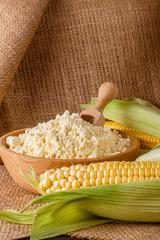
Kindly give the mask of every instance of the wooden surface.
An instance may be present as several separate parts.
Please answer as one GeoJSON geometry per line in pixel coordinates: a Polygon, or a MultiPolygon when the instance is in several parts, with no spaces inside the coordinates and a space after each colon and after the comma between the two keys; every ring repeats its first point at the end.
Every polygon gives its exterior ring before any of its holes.
{"type": "Polygon", "coordinates": [[[77,164],[87,164],[87,165],[93,162],[114,161],[134,161],[137,156],[140,144],[139,140],[137,139],[133,136],[127,133],[122,132],[118,132],[124,137],[129,137],[131,140],[131,148],[126,151],[119,154],[117,154],[101,158],[79,159],[53,159],[43,158],[33,157],[16,153],[8,149],[6,145],[6,138],[9,136],[16,136],[22,133],[24,133],[25,129],[21,129],[21,130],[14,131],[7,134],[0,138],[0,155],[4,163],[6,168],[11,176],[15,181],[17,183],[22,187],[27,190],[28,190],[37,194],[38,192],[29,184],[24,180],[19,171],[19,167],[21,166],[21,169],[26,172],[29,172],[28,165],[32,166],[36,174],[39,175],[45,171],[46,170],[51,169],[60,168],[64,166],[69,166],[77,164]]]}

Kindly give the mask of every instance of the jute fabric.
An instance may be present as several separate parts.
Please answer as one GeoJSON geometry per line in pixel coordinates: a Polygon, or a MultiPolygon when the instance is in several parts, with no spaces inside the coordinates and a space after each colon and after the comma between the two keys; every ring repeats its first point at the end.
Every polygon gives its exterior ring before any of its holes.
{"type": "Polygon", "coordinates": [[[17,69],[30,42],[42,16],[48,1],[46,0],[27,0],[23,1],[17,0],[11,1],[13,0],[2,0],[0,3],[0,102],[1,102],[7,89],[8,85],[12,79],[17,69]]]}
{"type": "MultiPolygon", "coordinates": [[[[11,85],[7,91],[0,108],[0,135],[12,130],[33,126],[40,122],[54,118],[57,113],[63,113],[66,108],[73,112],[80,111],[79,104],[90,101],[91,96],[96,97],[100,84],[105,81],[113,81],[118,85],[119,91],[118,97],[121,98],[132,96],[140,97],[149,101],[156,105],[160,106],[160,82],[159,78],[160,74],[159,62],[160,56],[160,43],[159,39],[160,27],[160,0],[125,0],[121,1],[117,0],[51,0],[48,5],[36,31],[15,74],[11,85]]],[[[11,80],[14,71],[9,75],[8,65],[16,68],[20,59],[18,55],[22,56],[18,49],[26,49],[33,30],[34,20],[31,16],[35,16],[36,20],[42,11],[41,5],[45,5],[45,0],[41,1],[19,1],[6,0],[1,2],[1,10],[3,6],[3,15],[12,23],[10,28],[5,28],[2,32],[2,34],[13,32],[15,36],[11,37],[15,43],[13,46],[8,44],[4,50],[5,54],[1,54],[4,68],[0,76],[2,85],[1,89],[7,89],[5,83],[11,80]],[[25,24],[25,13],[24,9],[24,19],[19,19],[19,26],[15,24],[14,17],[18,18],[18,11],[27,3],[32,8],[31,13],[27,19],[29,22],[25,24]],[[12,51],[14,56],[11,63],[8,60],[12,51]],[[22,41],[24,35],[28,37],[28,41],[22,41]],[[16,7],[15,1],[19,3],[16,7]],[[20,45],[16,49],[16,44],[20,45]],[[18,9],[14,16],[16,9],[18,9]]],[[[3,20],[1,25],[8,24],[3,20]]]]}
{"type": "MultiPolygon", "coordinates": [[[[100,84],[106,81],[111,81],[117,84],[119,90],[118,99],[133,96],[143,98],[160,107],[160,69],[159,65],[160,53],[160,0],[76,0],[49,0],[25,0],[1,0],[0,5],[0,122],[0,136],[12,130],[33,126],[40,122],[46,121],[55,117],[57,113],[63,113],[67,108],[72,112],[80,112],[79,104],[89,102],[91,97],[96,97],[100,84]]],[[[76,232],[75,235],[92,239],[159,239],[159,224],[126,224],[109,224],[76,232]]],[[[1,207],[6,208],[19,209],[36,196],[19,188],[8,175],[3,165],[1,166],[0,187],[1,207]]],[[[11,239],[28,235],[28,227],[2,221],[0,225],[0,239],[11,239]]]]}

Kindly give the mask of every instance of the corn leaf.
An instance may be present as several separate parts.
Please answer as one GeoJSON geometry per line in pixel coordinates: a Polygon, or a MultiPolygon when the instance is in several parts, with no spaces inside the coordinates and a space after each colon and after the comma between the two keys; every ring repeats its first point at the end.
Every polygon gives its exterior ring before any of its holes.
{"type": "Polygon", "coordinates": [[[6,210],[0,210],[0,219],[1,219],[12,222],[20,224],[23,224],[28,225],[33,224],[33,220],[35,216],[36,210],[32,210],[24,212],[23,214],[17,211],[8,209],[4,209],[6,210]]]}
{"type": "Polygon", "coordinates": [[[85,197],[86,196],[80,193],[71,192],[72,190],[70,191],[65,191],[59,192],[59,194],[55,193],[57,192],[50,194],[46,194],[39,197],[33,200],[26,206],[25,207],[21,212],[23,212],[31,206],[37,204],[47,203],[51,202],[55,202],[60,201],[65,199],[66,200],[77,199],[85,197]]]}
{"type": "Polygon", "coordinates": [[[147,101],[139,98],[132,97],[128,97],[128,98],[123,99],[126,101],[128,101],[133,103],[137,103],[143,106],[147,106],[155,110],[160,112],[160,109],[153,105],[147,101]]]}
{"type": "Polygon", "coordinates": [[[45,192],[40,189],[39,186],[39,180],[35,173],[35,172],[31,165],[28,165],[28,167],[30,171],[30,173],[29,173],[22,171],[21,167],[19,167],[19,169],[20,173],[25,180],[40,193],[43,194],[45,194],[45,192]]]}
{"type": "MultiPolygon", "coordinates": [[[[128,101],[113,99],[105,108],[103,114],[105,118],[125,125],[136,129],[154,136],[160,137],[160,111],[145,104],[143,99],[143,104],[140,104],[140,101],[128,101]]],[[[86,109],[91,108],[95,105],[96,101],[96,98],[95,98],[91,100],[91,103],[87,104],[80,104],[81,108],[85,108],[86,109]]]]}
{"type": "Polygon", "coordinates": [[[157,147],[150,151],[138,157],[135,161],[139,162],[140,161],[160,161],[160,149],[157,145],[157,147]]]}
{"type": "MultiPolygon", "coordinates": [[[[32,215],[27,216],[27,210],[23,213],[19,213],[15,211],[11,211],[7,214],[1,213],[0,218],[18,223],[29,224],[33,221],[33,228],[31,231],[31,239],[33,240],[44,239],[66,233],[72,231],[99,224],[117,220],[120,221],[153,222],[160,222],[160,178],[152,180],[120,184],[108,185],[86,188],[74,189],[62,192],[57,192],[39,197],[31,202],[30,204],[45,203],[50,202],[49,204],[38,208],[32,215]],[[27,221],[23,217],[27,217],[27,221]]],[[[29,210],[28,214],[32,214],[29,210]]]]}
{"type": "MultiPolygon", "coordinates": [[[[31,240],[42,239],[55,236],[79,229],[103,223],[112,221],[113,220],[142,222],[160,222],[160,179],[156,179],[152,180],[131,183],[110,185],[88,188],[75,189],[64,193],[64,200],[65,198],[65,193],[73,195],[72,192],[76,192],[86,197],[81,197],[78,199],[71,199],[54,202],[42,207],[38,208],[37,211],[31,232],[31,240]]],[[[59,192],[43,196],[39,198],[39,201],[43,199],[43,202],[54,200],[54,194],[58,199],[59,192]]]]}
{"type": "Polygon", "coordinates": [[[37,214],[34,221],[32,230],[30,231],[31,235],[31,240],[35,240],[44,239],[51,237],[57,236],[68,232],[77,230],[109,222],[113,222],[113,220],[107,219],[93,214],[89,211],[85,209],[84,211],[83,206],[83,199],[79,200],[68,200],[52,203],[48,205],[41,207],[37,209],[37,214]]]}

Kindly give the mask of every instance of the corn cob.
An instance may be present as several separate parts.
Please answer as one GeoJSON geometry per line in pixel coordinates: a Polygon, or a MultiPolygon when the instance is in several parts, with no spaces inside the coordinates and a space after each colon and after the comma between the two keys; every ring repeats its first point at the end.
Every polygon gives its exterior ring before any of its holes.
{"type": "Polygon", "coordinates": [[[149,134],[147,134],[136,129],[126,126],[125,125],[110,121],[108,121],[104,124],[106,125],[112,129],[113,129],[126,132],[131,134],[138,138],[140,141],[140,145],[141,143],[140,148],[143,149],[150,149],[154,147],[155,146],[160,143],[160,138],[155,136],[153,136],[149,134]]]}
{"type": "Polygon", "coordinates": [[[59,169],[53,169],[45,171],[40,177],[39,188],[46,193],[51,193],[59,191],[67,190],[84,187],[89,187],[102,185],[124,183],[129,182],[133,182],[158,178],[160,178],[160,162],[157,163],[153,162],[101,162],[99,163],[92,163],[89,165],[83,165],[79,164],[77,165],[73,165],[70,167],[63,167],[59,169]]]}

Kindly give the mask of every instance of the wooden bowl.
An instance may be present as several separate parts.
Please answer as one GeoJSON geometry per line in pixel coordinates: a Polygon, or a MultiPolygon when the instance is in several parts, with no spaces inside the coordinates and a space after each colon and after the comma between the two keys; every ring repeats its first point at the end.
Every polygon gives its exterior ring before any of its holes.
{"type": "Polygon", "coordinates": [[[33,168],[36,174],[39,175],[45,171],[46,170],[53,168],[60,168],[64,166],[69,166],[77,164],[89,164],[93,162],[112,161],[134,161],[137,156],[140,145],[140,143],[138,139],[131,135],[127,133],[122,132],[118,132],[125,138],[129,137],[131,140],[131,148],[124,152],[117,154],[101,158],[79,159],[52,159],[36,157],[33,157],[16,153],[8,149],[6,145],[6,138],[9,136],[17,136],[22,133],[24,133],[25,129],[21,129],[21,130],[14,131],[6,134],[0,138],[0,155],[4,163],[6,168],[11,176],[15,181],[17,183],[23,188],[32,192],[37,193],[37,191],[30,185],[24,180],[19,171],[19,167],[21,166],[22,170],[27,172],[29,171],[28,167],[29,163],[33,168]]]}

